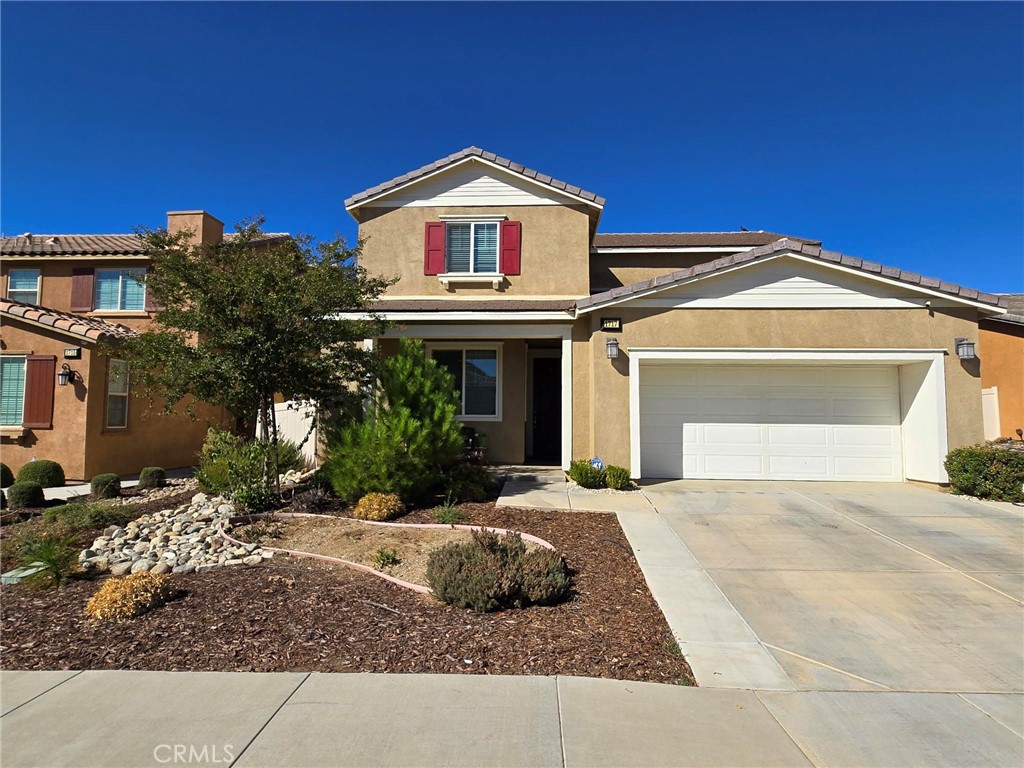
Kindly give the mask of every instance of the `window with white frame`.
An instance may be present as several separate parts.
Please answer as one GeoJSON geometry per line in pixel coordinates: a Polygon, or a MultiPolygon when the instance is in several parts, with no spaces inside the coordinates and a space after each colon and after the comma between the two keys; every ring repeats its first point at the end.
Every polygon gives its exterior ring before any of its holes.
{"type": "Polygon", "coordinates": [[[145,278],[146,270],[142,268],[130,268],[126,269],[97,269],[95,273],[95,290],[94,309],[99,310],[136,310],[140,311],[145,309],[145,278]]]}
{"type": "Polygon", "coordinates": [[[40,269],[11,269],[8,275],[8,282],[7,297],[12,300],[32,304],[39,304],[40,269]]]}
{"type": "Polygon", "coordinates": [[[0,426],[20,426],[23,422],[23,415],[25,388],[26,362],[26,356],[2,355],[0,359],[0,426]]]}
{"type": "Polygon", "coordinates": [[[500,420],[500,346],[488,346],[456,347],[447,345],[441,345],[430,348],[430,355],[437,363],[452,374],[461,404],[459,417],[466,420],[500,420]]]}
{"type": "Polygon", "coordinates": [[[106,428],[126,428],[128,415],[129,371],[127,362],[116,359],[110,359],[108,367],[107,404],[106,413],[106,428]]]}
{"type": "Polygon", "coordinates": [[[498,249],[499,225],[497,221],[449,222],[446,226],[446,272],[451,273],[470,273],[493,274],[498,271],[498,249]]]}

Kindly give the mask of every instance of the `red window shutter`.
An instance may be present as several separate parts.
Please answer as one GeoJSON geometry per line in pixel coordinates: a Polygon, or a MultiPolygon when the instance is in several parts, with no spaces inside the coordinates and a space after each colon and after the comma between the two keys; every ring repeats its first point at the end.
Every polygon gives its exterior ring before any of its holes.
{"type": "Polygon", "coordinates": [[[505,221],[500,223],[500,273],[507,275],[519,275],[521,268],[521,221],[505,221]]]}
{"type": "Polygon", "coordinates": [[[446,229],[444,222],[425,222],[424,275],[437,275],[445,272],[445,251],[446,229]]]}
{"type": "Polygon", "coordinates": [[[56,385],[56,356],[28,355],[26,359],[25,389],[22,427],[37,429],[52,429],[54,398],[54,389],[56,385]]]}
{"type": "Polygon", "coordinates": [[[75,268],[73,270],[70,312],[88,312],[93,310],[94,286],[94,270],[90,268],[75,268]]]}

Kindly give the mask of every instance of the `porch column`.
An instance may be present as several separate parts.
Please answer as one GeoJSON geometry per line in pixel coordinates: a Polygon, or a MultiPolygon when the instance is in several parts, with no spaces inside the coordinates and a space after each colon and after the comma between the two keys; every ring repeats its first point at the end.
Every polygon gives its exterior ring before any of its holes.
{"type": "Polygon", "coordinates": [[[572,352],[572,326],[562,330],[561,358],[562,376],[561,399],[561,434],[562,438],[561,461],[563,470],[568,470],[572,459],[573,429],[572,409],[573,405],[573,375],[572,352]]]}

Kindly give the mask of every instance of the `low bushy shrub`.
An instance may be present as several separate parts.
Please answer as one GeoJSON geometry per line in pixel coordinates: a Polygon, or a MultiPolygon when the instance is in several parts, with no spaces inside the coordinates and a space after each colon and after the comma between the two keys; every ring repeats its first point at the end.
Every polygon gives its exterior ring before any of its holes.
{"type": "Polygon", "coordinates": [[[154,574],[142,572],[115,578],[107,579],[97,592],[91,597],[85,608],[85,613],[92,618],[104,621],[123,622],[143,614],[173,599],[176,592],[169,582],[169,577],[165,574],[154,574]]]}
{"type": "MultiPolygon", "coordinates": [[[[195,477],[204,493],[227,496],[243,511],[256,512],[267,506],[273,497],[273,490],[264,484],[264,445],[259,441],[251,441],[227,431],[210,429],[200,454],[200,461],[195,477]]],[[[302,468],[304,461],[297,446],[290,441],[282,440],[277,443],[278,474],[302,468]]]]}
{"type": "Polygon", "coordinates": [[[945,461],[945,467],[949,477],[951,492],[1002,501],[1024,502],[1024,453],[990,446],[977,445],[955,449],[948,454],[945,461]]]}
{"type": "Polygon", "coordinates": [[[593,466],[586,460],[573,460],[570,464],[570,468],[568,472],[569,477],[575,482],[582,487],[595,489],[604,487],[605,471],[593,466]]]}
{"type": "Polygon", "coordinates": [[[27,463],[20,468],[17,477],[18,481],[39,483],[43,488],[62,487],[65,483],[65,474],[61,465],[54,461],[44,459],[27,463]]]}
{"type": "Polygon", "coordinates": [[[58,586],[69,577],[76,567],[79,550],[74,537],[52,532],[25,538],[20,544],[18,551],[19,563],[23,566],[42,565],[43,569],[35,579],[58,586]]]}
{"type": "Polygon", "coordinates": [[[34,508],[43,506],[45,502],[43,487],[39,482],[19,481],[13,484],[7,489],[8,499],[11,509],[34,508]]]}
{"type": "Polygon", "coordinates": [[[462,523],[466,520],[466,514],[456,505],[449,499],[446,503],[438,507],[434,511],[434,518],[439,524],[454,525],[462,523]]]}
{"type": "Polygon", "coordinates": [[[548,605],[564,599],[569,594],[571,579],[564,561],[558,553],[543,548],[527,549],[519,534],[509,533],[502,536],[490,531],[473,531],[471,542],[461,543],[453,542],[431,552],[428,558],[426,575],[430,586],[437,597],[450,605],[485,612],[508,608],[518,608],[533,604],[548,605]]]}
{"type": "Polygon", "coordinates": [[[120,478],[116,474],[110,473],[102,473],[93,477],[90,483],[90,489],[93,497],[99,499],[109,499],[119,497],[121,490],[120,478]]]}
{"type": "Polygon", "coordinates": [[[138,488],[144,490],[163,487],[166,483],[166,473],[164,469],[159,467],[147,467],[141,470],[139,477],[138,488]]]}
{"type": "Polygon", "coordinates": [[[604,471],[606,487],[616,490],[624,490],[630,487],[631,483],[629,470],[619,466],[613,465],[607,465],[604,471]]]}
{"type": "Polygon", "coordinates": [[[399,496],[395,494],[377,493],[370,493],[361,498],[352,513],[354,518],[373,521],[387,521],[399,516],[405,512],[405,508],[399,496]]]}
{"type": "Polygon", "coordinates": [[[380,548],[374,553],[374,566],[378,571],[382,571],[387,568],[392,567],[400,563],[396,550],[392,549],[380,548]]]}
{"type": "Polygon", "coordinates": [[[92,501],[80,501],[49,508],[43,514],[43,519],[59,524],[70,533],[105,528],[111,526],[122,526],[138,517],[138,510],[135,506],[92,501]]]}
{"type": "Polygon", "coordinates": [[[0,488],[6,488],[13,484],[15,480],[12,470],[4,463],[0,463],[0,488]]]}
{"type": "Polygon", "coordinates": [[[491,474],[485,466],[464,462],[460,462],[455,464],[446,471],[443,478],[443,488],[447,497],[457,502],[479,502],[487,500],[495,490],[495,481],[491,474]]]}

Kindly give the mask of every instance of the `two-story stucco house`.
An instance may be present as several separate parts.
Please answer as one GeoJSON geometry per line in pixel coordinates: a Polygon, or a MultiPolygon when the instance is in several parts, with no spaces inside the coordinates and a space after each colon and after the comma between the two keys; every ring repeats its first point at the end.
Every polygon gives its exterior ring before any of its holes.
{"type": "MultiPolygon", "coordinates": [[[[184,467],[193,465],[209,424],[224,422],[224,412],[207,406],[197,407],[197,421],[183,415],[164,415],[132,395],[131,373],[124,362],[101,352],[100,342],[113,342],[149,327],[154,311],[144,280],[148,262],[139,239],[135,234],[91,235],[23,235],[0,240],[4,296],[0,301],[0,449],[3,461],[15,471],[34,458],[59,461],[68,479],[86,480],[99,473],[134,474],[145,466],[184,467]]],[[[203,242],[214,243],[223,238],[223,223],[204,211],[169,212],[168,227],[171,232],[189,230],[203,242]]]]}
{"type": "Polygon", "coordinates": [[[453,373],[462,397],[462,420],[488,437],[490,460],[497,462],[552,461],[566,468],[571,459],[598,456],[644,478],[724,478],[944,482],[943,460],[948,449],[982,440],[979,361],[968,348],[978,339],[979,320],[1006,312],[993,295],[827,250],[817,241],[763,232],[598,233],[605,199],[474,146],[352,196],[345,202],[365,242],[361,263],[369,272],[400,279],[372,309],[397,324],[384,337],[366,341],[388,352],[399,335],[425,339],[428,354],[453,373]]]}

